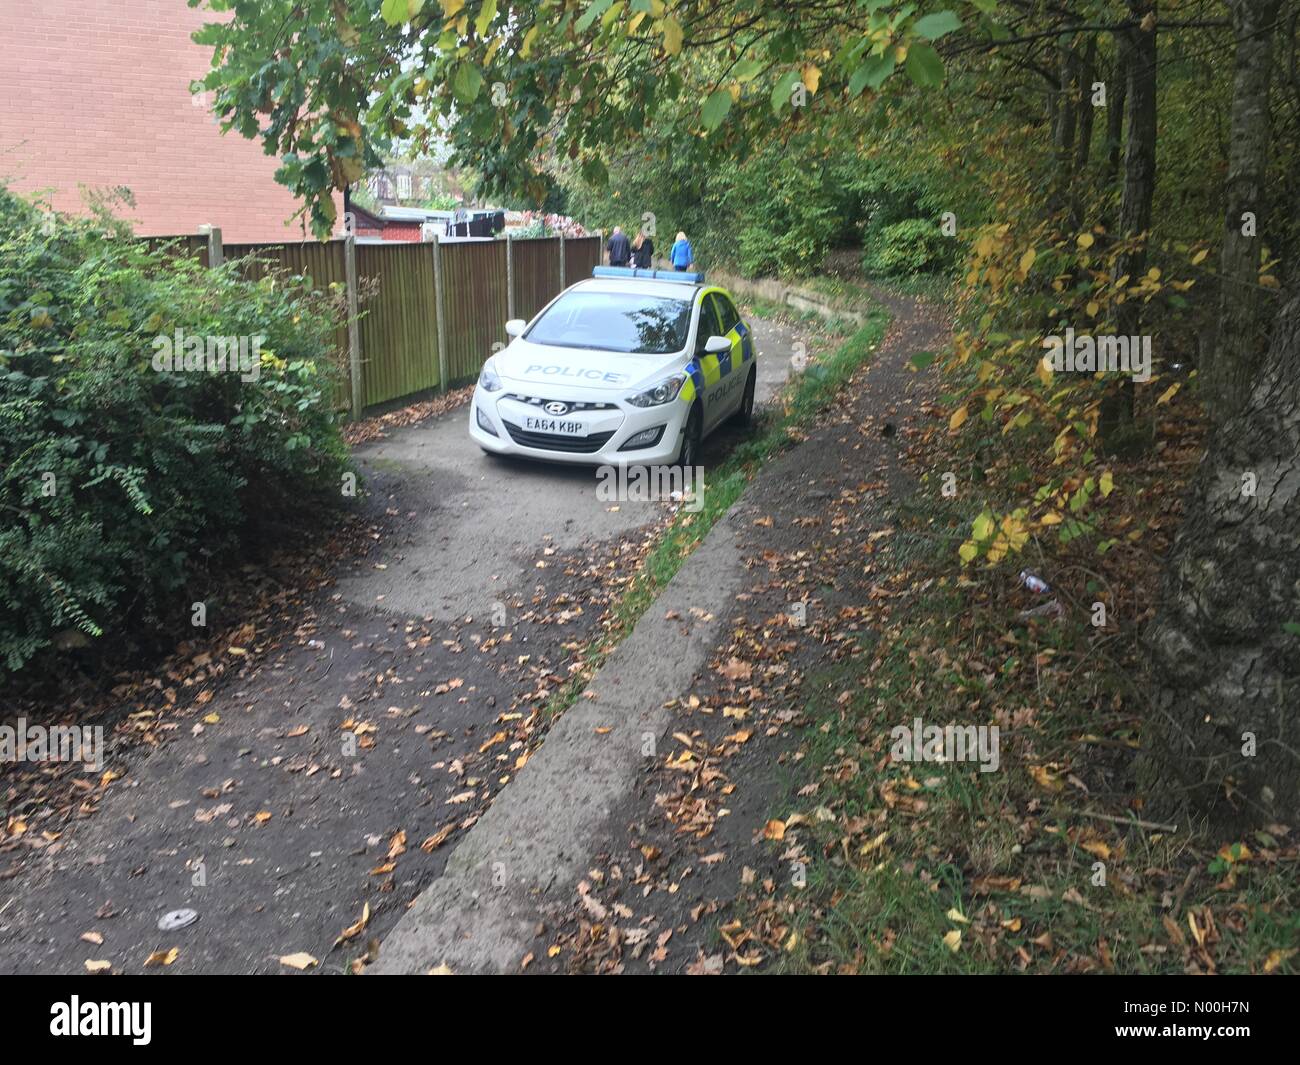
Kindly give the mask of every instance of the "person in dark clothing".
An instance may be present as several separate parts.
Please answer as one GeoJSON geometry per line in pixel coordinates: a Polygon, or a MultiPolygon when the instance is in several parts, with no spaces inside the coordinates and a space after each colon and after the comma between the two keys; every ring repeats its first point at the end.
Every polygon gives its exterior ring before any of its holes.
{"type": "Polygon", "coordinates": [[[638,269],[650,269],[652,265],[654,247],[652,239],[642,231],[637,234],[632,243],[632,265],[638,269]]]}
{"type": "Polygon", "coordinates": [[[628,239],[619,226],[615,226],[608,243],[608,253],[609,265],[615,267],[628,267],[631,256],[631,245],[628,239]]]}

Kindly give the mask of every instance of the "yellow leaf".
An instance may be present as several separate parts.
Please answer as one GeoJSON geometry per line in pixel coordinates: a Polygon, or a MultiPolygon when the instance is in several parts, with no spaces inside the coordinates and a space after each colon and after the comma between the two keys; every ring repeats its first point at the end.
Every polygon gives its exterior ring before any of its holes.
{"type": "Polygon", "coordinates": [[[950,920],[963,924],[968,924],[969,922],[967,918],[958,910],[954,907],[947,912],[946,917],[950,920]]]}
{"type": "Polygon", "coordinates": [[[955,929],[946,934],[943,938],[943,942],[951,952],[956,953],[960,950],[962,935],[961,930],[955,929]]]}
{"type": "Polygon", "coordinates": [[[821,72],[817,66],[810,64],[803,68],[801,74],[801,78],[804,85],[810,93],[816,93],[820,82],[821,72]]]}
{"type": "Polygon", "coordinates": [[[179,954],[179,950],[176,946],[167,951],[159,950],[154,952],[148,956],[143,964],[147,967],[157,966],[158,965],[169,966],[175,961],[179,954]]]}
{"type": "Polygon", "coordinates": [[[1099,487],[1103,497],[1107,497],[1113,489],[1114,484],[1112,472],[1106,469],[1099,478],[1099,487]]]}
{"type": "Polygon", "coordinates": [[[1064,784],[1058,777],[1054,776],[1046,766],[1030,766],[1029,772],[1039,786],[1049,791],[1056,792],[1063,790],[1064,784]]]}
{"type": "Polygon", "coordinates": [[[220,717],[215,711],[206,715],[203,719],[204,723],[209,724],[215,724],[220,721],[220,717]]]}
{"type": "Polygon", "coordinates": [[[1036,374],[1045,387],[1051,387],[1054,377],[1054,372],[1047,357],[1046,356],[1038,361],[1036,368],[1036,374]]]}
{"type": "Polygon", "coordinates": [[[1089,301],[1086,307],[1086,311],[1089,316],[1095,317],[1100,309],[1097,301],[1089,301]]]}
{"type": "Polygon", "coordinates": [[[995,527],[992,517],[986,513],[982,513],[972,522],[972,531],[974,539],[978,541],[982,541],[988,539],[992,534],[995,527]]]}
{"type": "Polygon", "coordinates": [[[1161,405],[1169,401],[1177,392],[1181,386],[1181,382],[1175,382],[1158,397],[1155,405],[1161,405]]]}
{"type": "Polygon", "coordinates": [[[280,957],[279,962],[284,965],[301,971],[319,965],[318,960],[307,952],[299,952],[280,957]]]}
{"type": "Polygon", "coordinates": [[[967,408],[963,406],[954,412],[950,419],[949,425],[950,431],[955,431],[964,423],[968,416],[968,412],[967,408]]]}
{"type": "Polygon", "coordinates": [[[765,839],[776,841],[780,841],[784,839],[786,824],[778,819],[772,819],[766,823],[763,834],[765,839]]]}
{"type": "Polygon", "coordinates": [[[1021,257],[1019,261],[1019,272],[1022,277],[1026,275],[1037,258],[1037,254],[1035,250],[1029,248],[1021,257]]]}
{"type": "Polygon", "coordinates": [[[1208,250],[1202,249],[1192,256],[1191,260],[1190,260],[1193,265],[1198,265],[1208,257],[1208,250]]]}
{"type": "Polygon", "coordinates": [[[1095,239],[1091,233],[1080,233],[1076,240],[1077,247],[1081,249],[1088,249],[1095,243],[1095,239]]]}
{"type": "Polygon", "coordinates": [[[1054,511],[1046,514],[1040,519],[1040,524],[1044,526],[1052,526],[1061,523],[1063,519],[1059,513],[1054,511]]]}
{"type": "Polygon", "coordinates": [[[111,969],[112,965],[111,961],[105,960],[91,960],[87,959],[84,963],[86,970],[91,973],[105,972],[111,969]]]}
{"type": "Polygon", "coordinates": [[[978,552],[978,546],[972,541],[967,541],[959,547],[959,556],[963,563],[969,563],[975,558],[978,552]]]}
{"type": "Polygon", "coordinates": [[[675,18],[668,16],[662,20],[661,27],[663,35],[663,42],[664,51],[669,55],[676,55],[681,52],[683,40],[683,32],[680,25],[675,18]]]}

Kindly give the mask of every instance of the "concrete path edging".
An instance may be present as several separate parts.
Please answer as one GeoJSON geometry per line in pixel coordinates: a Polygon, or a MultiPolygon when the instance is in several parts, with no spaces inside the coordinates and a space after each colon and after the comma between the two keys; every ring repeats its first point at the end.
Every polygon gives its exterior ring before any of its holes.
{"type": "Polygon", "coordinates": [[[517,972],[548,908],[573,903],[576,885],[588,867],[598,830],[623,798],[632,792],[638,773],[669,726],[673,715],[663,704],[686,694],[703,668],[746,573],[736,542],[733,507],[722,517],[596,674],[585,693],[566,711],[535,754],[458,845],[441,876],[421,894],[382,943],[377,962],[366,971],[381,974],[423,973],[445,964],[452,972],[517,972]]]}

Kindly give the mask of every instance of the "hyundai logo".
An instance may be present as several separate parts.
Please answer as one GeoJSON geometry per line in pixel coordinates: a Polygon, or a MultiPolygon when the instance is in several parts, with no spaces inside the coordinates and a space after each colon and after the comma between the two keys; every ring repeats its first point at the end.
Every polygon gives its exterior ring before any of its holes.
{"type": "Polygon", "coordinates": [[[557,401],[553,401],[545,404],[544,408],[548,414],[557,416],[561,416],[568,413],[570,408],[567,403],[557,401]]]}

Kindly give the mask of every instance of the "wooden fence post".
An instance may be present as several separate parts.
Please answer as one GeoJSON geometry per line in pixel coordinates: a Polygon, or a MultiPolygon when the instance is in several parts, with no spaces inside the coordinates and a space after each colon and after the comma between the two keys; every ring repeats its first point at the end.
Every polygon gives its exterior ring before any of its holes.
{"type": "Polygon", "coordinates": [[[199,234],[207,236],[208,264],[209,268],[219,267],[224,261],[224,251],[221,228],[206,224],[199,227],[199,234]]]}
{"type": "Polygon", "coordinates": [[[566,239],[562,230],[559,235],[559,274],[560,282],[559,287],[562,292],[566,286],[566,266],[565,247],[566,239]]]}
{"type": "Polygon", "coordinates": [[[515,315],[514,272],[513,239],[508,231],[505,236],[506,242],[506,270],[507,292],[507,319],[513,319],[515,315]]]}
{"type": "Polygon", "coordinates": [[[446,393],[448,386],[448,365],[446,345],[445,296],[441,244],[440,237],[436,233],[433,238],[436,325],[439,368],[439,392],[446,393]]]}
{"type": "Polygon", "coordinates": [[[351,407],[353,420],[361,419],[363,403],[361,357],[359,328],[359,283],[356,256],[355,236],[350,232],[343,238],[344,244],[345,272],[347,289],[349,365],[352,400],[351,407]]]}

